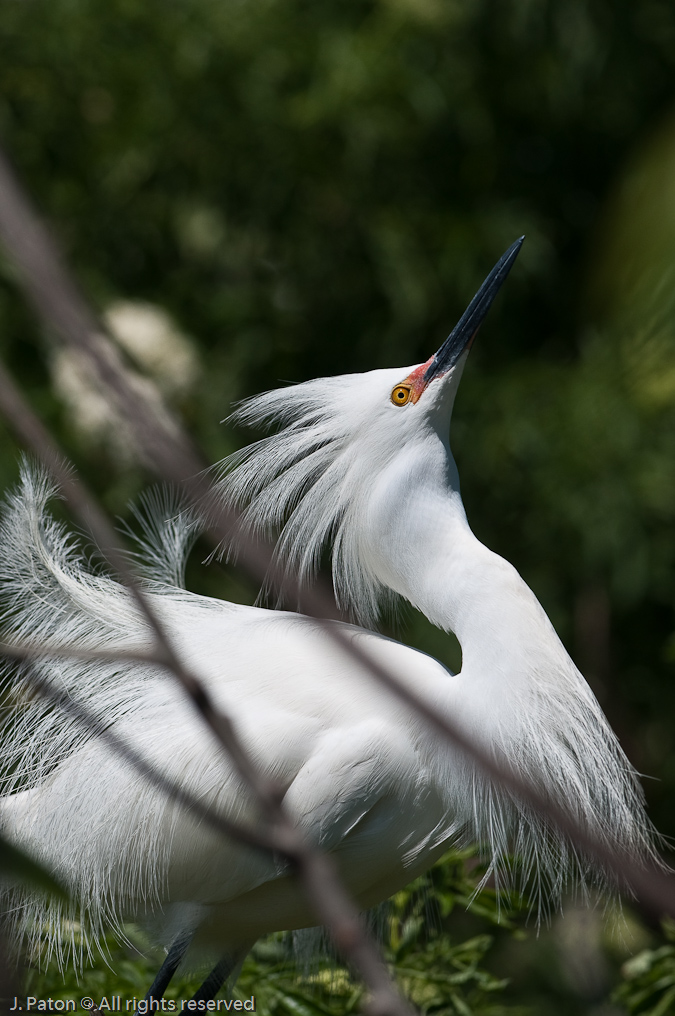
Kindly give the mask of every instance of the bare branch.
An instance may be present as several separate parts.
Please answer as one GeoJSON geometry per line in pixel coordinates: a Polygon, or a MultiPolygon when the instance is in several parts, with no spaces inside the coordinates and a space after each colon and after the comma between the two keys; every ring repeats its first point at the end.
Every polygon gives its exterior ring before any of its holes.
{"type": "Polygon", "coordinates": [[[0,656],[16,661],[33,661],[46,658],[63,659],[76,659],[84,661],[112,663],[123,662],[133,662],[166,668],[167,664],[165,659],[155,654],[139,651],[119,649],[115,650],[99,650],[46,642],[41,644],[30,644],[17,642],[9,643],[0,643],[0,656]]]}
{"type": "MultiPolygon", "coordinates": [[[[105,517],[66,467],[56,446],[20,395],[6,371],[0,366],[0,406],[22,437],[37,452],[58,481],[66,499],[88,527],[102,551],[125,582],[155,634],[160,652],[229,756],[244,780],[279,826],[279,838],[295,848],[294,859],[311,901],[321,900],[320,917],[369,985],[376,1010],[404,1013],[408,1011],[389,978],[373,944],[366,937],[355,908],[347,900],[328,863],[308,848],[284,813],[274,789],[256,771],[236,737],[230,719],[216,711],[205,689],[192,673],[188,673],[174,653],[168,637],[133,576],[105,517]]],[[[145,457],[164,477],[185,481],[199,472],[200,464],[180,432],[146,404],[138,390],[134,391],[118,358],[100,340],[101,331],[63,267],[48,234],[26,200],[6,161],[0,153],[0,231],[22,274],[27,293],[47,325],[56,327],[64,341],[74,345],[89,358],[101,381],[125,413],[136,422],[135,430],[145,457]]]]}
{"type": "MultiPolygon", "coordinates": [[[[37,675],[31,667],[23,666],[22,675],[38,693],[71,717],[87,731],[103,741],[120,757],[126,761],[151,784],[159,789],[168,799],[177,803],[219,833],[251,847],[271,852],[284,854],[284,850],[275,840],[273,834],[265,829],[234,822],[203,804],[201,800],[161,773],[124,739],[118,736],[110,726],[102,722],[92,711],[69,695],[58,691],[45,679],[37,675]]],[[[6,653],[4,647],[0,649],[0,656],[15,658],[14,654],[6,653]]]]}
{"type": "Polygon", "coordinates": [[[157,390],[149,379],[141,377],[125,365],[118,349],[105,335],[105,330],[95,317],[63,263],[55,243],[35,212],[12,170],[6,157],[0,149],[0,234],[15,264],[26,295],[50,334],[56,334],[62,342],[74,348],[87,365],[102,391],[123,419],[133,418],[138,423],[135,434],[142,461],[166,475],[190,475],[200,469],[197,457],[182,429],[165,407],[157,390]]]}
{"type": "MultiPolygon", "coordinates": [[[[515,772],[506,756],[488,752],[472,739],[458,722],[438,712],[438,706],[429,702],[406,684],[390,669],[383,667],[361,646],[345,639],[334,624],[324,623],[323,628],[328,637],[342,649],[350,660],[359,659],[368,675],[386,687],[424,718],[428,724],[475,762],[494,783],[507,790],[518,800],[546,819],[569,839],[575,846],[612,876],[619,890],[632,892],[643,910],[658,920],[664,915],[675,916],[675,878],[656,866],[639,864],[633,857],[618,851],[608,842],[592,834],[554,801],[544,795],[534,784],[515,772]]],[[[303,604],[303,609],[311,610],[311,604],[303,604]]]]}
{"type": "Polygon", "coordinates": [[[239,773],[249,787],[264,800],[273,799],[276,792],[258,774],[247,759],[235,737],[230,719],[216,709],[206,689],[196,676],[185,668],[173,650],[169,635],[137,581],[117,540],[113,528],[80,481],[75,478],[74,469],[66,464],[63,456],[51,437],[25,401],[4,366],[0,362],[0,409],[22,438],[38,455],[58,482],[65,499],[88,528],[101,551],[125,583],[155,637],[156,643],[155,655],[170,668],[189,696],[191,701],[219,742],[235,763],[239,773]]]}

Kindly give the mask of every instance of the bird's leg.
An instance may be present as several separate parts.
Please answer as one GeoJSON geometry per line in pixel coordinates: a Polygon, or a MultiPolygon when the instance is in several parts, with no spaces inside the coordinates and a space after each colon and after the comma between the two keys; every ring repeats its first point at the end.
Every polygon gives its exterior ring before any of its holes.
{"type": "Polygon", "coordinates": [[[171,946],[163,963],[145,997],[145,1001],[162,999],[165,991],[185,954],[192,939],[194,931],[183,931],[177,937],[171,946]]]}
{"type": "Polygon", "coordinates": [[[193,996],[191,1000],[196,1001],[202,1000],[206,1001],[213,1000],[219,990],[245,954],[245,952],[233,955],[227,954],[219,961],[193,996]]]}

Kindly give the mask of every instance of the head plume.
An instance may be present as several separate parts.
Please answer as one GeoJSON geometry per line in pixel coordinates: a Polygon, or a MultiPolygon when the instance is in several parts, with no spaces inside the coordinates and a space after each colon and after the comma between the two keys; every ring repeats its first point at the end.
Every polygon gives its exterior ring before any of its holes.
{"type": "MultiPolygon", "coordinates": [[[[241,512],[240,521],[221,550],[234,557],[240,540],[260,534],[273,538],[278,534],[275,563],[293,572],[302,584],[309,582],[316,572],[325,549],[330,548],[334,589],[339,606],[365,627],[375,625],[383,604],[394,596],[369,565],[371,551],[363,529],[377,480],[400,455],[436,433],[438,423],[447,430],[449,412],[439,412],[439,404],[451,409],[452,386],[438,386],[440,398],[431,395],[422,403],[399,408],[391,402],[391,390],[411,368],[398,368],[314,380],[257,396],[242,403],[230,419],[245,426],[279,426],[277,431],[226,458],[219,466],[218,484],[223,498],[241,512]]],[[[262,593],[270,592],[271,581],[262,593]]]]}

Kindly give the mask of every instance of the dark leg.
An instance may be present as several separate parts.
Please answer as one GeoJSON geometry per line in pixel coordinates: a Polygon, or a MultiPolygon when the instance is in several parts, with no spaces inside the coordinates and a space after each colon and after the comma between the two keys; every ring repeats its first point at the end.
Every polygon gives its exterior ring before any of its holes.
{"type": "Polygon", "coordinates": [[[216,965],[192,998],[192,1000],[213,1000],[215,996],[236,966],[242,954],[237,955],[227,955],[216,965]]]}
{"type": "Polygon", "coordinates": [[[187,950],[194,932],[181,932],[171,946],[161,967],[145,997],[145,1001],[162,999],[165,991],[187,950]]]}

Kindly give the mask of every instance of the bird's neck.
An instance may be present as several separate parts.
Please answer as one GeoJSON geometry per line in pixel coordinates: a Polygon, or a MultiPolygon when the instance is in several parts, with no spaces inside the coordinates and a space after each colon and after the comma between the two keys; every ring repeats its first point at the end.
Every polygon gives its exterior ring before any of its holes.
{"type": "Polygon", "coordinates": [[[538,600],[513,566],[481,544],[469,527],[459,493],[445,489],[430,498],[428,489],[401,521],[401,528],[397,533],[395,521],[389,520],[387,531],[388,560],[387,573],[382,575],[383,581],[407,599],[436,625],[456,634],[462,650],[462,673],[475,681],[495,683],[525,679],[535,666],[540,670],[542,662],[571,665],[569,658],[538,600]]]}
{"type": "Polygon", "coordinates": [[[446,538],[437,549],[433,568],[419,586],[419,606],[437,624],[454,632],[463,648],[463,669],[474,669],[478,658],[482,664],[498,665],[502,672],[510,663],[519,667],[535,652],[539,655],[545,647],[553,655],[564,651],[550,622],[534,594],[513,566],[479,542],[467,525],[456,524],[448,527],[446,538]]]}
{"type": "MultiPolygon", "coordinates": [[[[454,680],[439,679],[437,700],[470,737],[565,808],[594,834],[610,839],[637,858],[651,853],[651,834],[642,809],[640,787],[593,694],[561,644],[541,605],[514,567],[482,545],[471,532],[463,508],[451,457],[438,454],[406,463],[388,486],[374,490],[372,519],[364,521],[372,550],[373,572],[379,583],[401,594],[440,627],[455,633],[462,649],[462,668],[454,680]]],[[[541,885],[559,893],[574,859],[564,838],[530,813],[523,813],[509,796],[471,770],[463,791],[453,772],[457,814],[465,815],[476,839],[488,843],[496,866],[515,844],[541,885]]]]}

